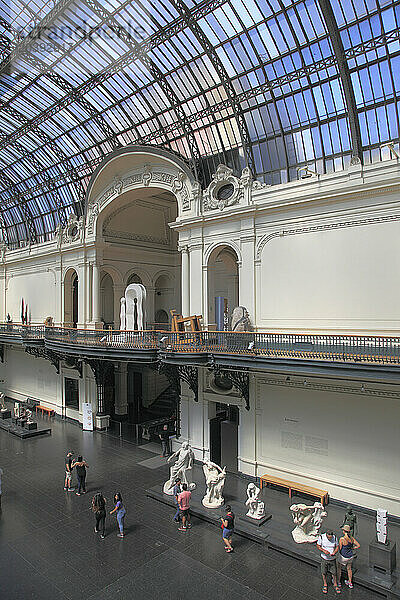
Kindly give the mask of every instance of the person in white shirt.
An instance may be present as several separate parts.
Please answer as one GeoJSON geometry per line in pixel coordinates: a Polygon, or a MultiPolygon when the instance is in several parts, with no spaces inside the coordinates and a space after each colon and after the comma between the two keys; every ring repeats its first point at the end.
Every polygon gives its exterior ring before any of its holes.
{"type": "Polygon", "coordinates": [[[334,587],[337,594],[341,593],[340,587],[337,584],[337,566],[336,559],[339,547],[338,540],[331,530],[329,530],[324,534],[320,535],[317,541],[317,547],[321,553],[321,573],[323,581],[323,588],[322,590],[325,595],[328,591],[327,578],[328,571],[331,573],[334,587]]]}

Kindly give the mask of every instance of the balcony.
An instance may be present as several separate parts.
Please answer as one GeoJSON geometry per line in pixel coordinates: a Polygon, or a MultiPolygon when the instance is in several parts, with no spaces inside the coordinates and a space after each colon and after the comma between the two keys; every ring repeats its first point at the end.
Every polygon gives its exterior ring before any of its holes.
{"type": "Polygon", "coordinates": [[[15,343],[29,346],[40,345],[46,349],[66,355],[75,355],[99,358],[105,360],[125,360],[151,362],[160,359],[165,362],[181,364],[205,365],[215,362],[261,369],[279,364],[304,365],[327,365],[347,368],[391,368],[393,373],[400,364],[400,337],[334,335],[292,334],[279,334],[263,332],[219,332],[211,331],[189,332],[170,332],[153,330],[141,331],[90,330],[47,327],[43,325],[33,326],[6,323],[0,325],[0,343],[15,343]]]}

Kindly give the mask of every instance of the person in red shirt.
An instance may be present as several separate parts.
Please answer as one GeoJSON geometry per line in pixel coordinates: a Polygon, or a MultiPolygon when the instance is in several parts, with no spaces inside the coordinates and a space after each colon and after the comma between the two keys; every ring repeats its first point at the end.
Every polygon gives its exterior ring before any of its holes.
{"type": "Polygon", "coordinates": [[[180,511],[180,515],[182,518],[182,526],[178,528],[180,532],[181,531],[185,531],[191,527],[190,520],[190,512],[189,514],[190,504],[191,492],[186,488],[188,487],[186,483],[183,483],[182,486],[183,491],[178,495],[178,503],[180,511]]]}

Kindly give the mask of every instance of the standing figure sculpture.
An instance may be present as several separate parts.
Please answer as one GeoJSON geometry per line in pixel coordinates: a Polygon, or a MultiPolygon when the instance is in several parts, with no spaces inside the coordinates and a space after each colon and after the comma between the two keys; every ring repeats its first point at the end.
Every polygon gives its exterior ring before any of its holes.
{"type": "Polygon", "coordinates": [[[192,470],[194,459],[194,453],[188,442],[183,442],[180,449],[171,455],[167,460],[168,463],[172,463],[170,470],[170,478],[164,485],[163,490],[166,495],[173,495],[173,488],[177,479],[181,479],[181,482],[187,484],[189,490],[194,490],[195,485],[192,481],[192,470]]]}
{"type": "Polygon", "coordinates": [[[321,526],[323,517],[328,516],[323,506],[320,502],[315,502],[313,506],[309,506],[302,504],[294,504],[289,507],[292,514],[293,521],[296,526],[292,533],[293,538],[296,543],[314,542],[318,539],[319,533],[318,533],[321,526]]]}
{"type": "Polygon", "coordinates": [[[210,461],[206,461],[203,466],[203,470],[206,481],[206,493],[202,500],[203,507],[212,508],[218,508],[224,504],[224,499],[222,495],[226,477],[226,467],[222,468],[210,461]]]}
{"type": "Polygon", "coordinates": [[[126,330],[126,300],[123,296],[120,300],[120,328],[121,332],[126,330]]]}
{"type": "Polygon", "coordinates": [[[7,409],[6,405],[5,404],[5,396],[4,392],[1,392],[0,395],[0,406],[2,411],[6,411],[7,409]]]}
{"type": "Polygon", "coordinates": [[[347,524],[350,528],[350,536],[354,536],[357,526],[357,517],[355,513],[353,511],[350,505],[347,506],[347,511],[344,517],[343,523],[339,527],[342,528],[347,524]]]}
{"type": "Polygon", "coordinates": [[[258,497],[260,493],[260,489],[252,482],[248,484],[247,491],[247,495],[248,497],[245,504],[248,508],[247,516],[254,519],[262,519],[265,515],[265,507],[264,502],[260,501],[258,497]]]}

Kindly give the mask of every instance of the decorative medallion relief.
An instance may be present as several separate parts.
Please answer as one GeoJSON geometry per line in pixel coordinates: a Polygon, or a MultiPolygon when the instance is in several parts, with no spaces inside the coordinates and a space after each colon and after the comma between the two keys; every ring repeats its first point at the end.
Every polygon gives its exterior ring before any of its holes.
{"type": "Polygon", "coordinates": [[[250,196],[249,201],[251,201],[251,190],[268,187],[266,184],[254,180],[250,169],[247,167],[243,169],[240,177],[233,176],[233,170],[225,165],[220,164],[217,169],[216,173],[212,176],[212,180],[208,187],[203,194],[203,210],[206,211],[218,209],[222,211],[227,207],[239,204],[244,200],[246,191],[250,196]]]}
{"type": "Polygon", "coordinates": [[[55,237],[59,247],[63,244],[67,244],[75,242],[81,240],[83,231],[83,217],[78,218],[75,214],[71,213],[68,218],[67,224],[63,229],[60,224],[56,230],[55,237]]]}

